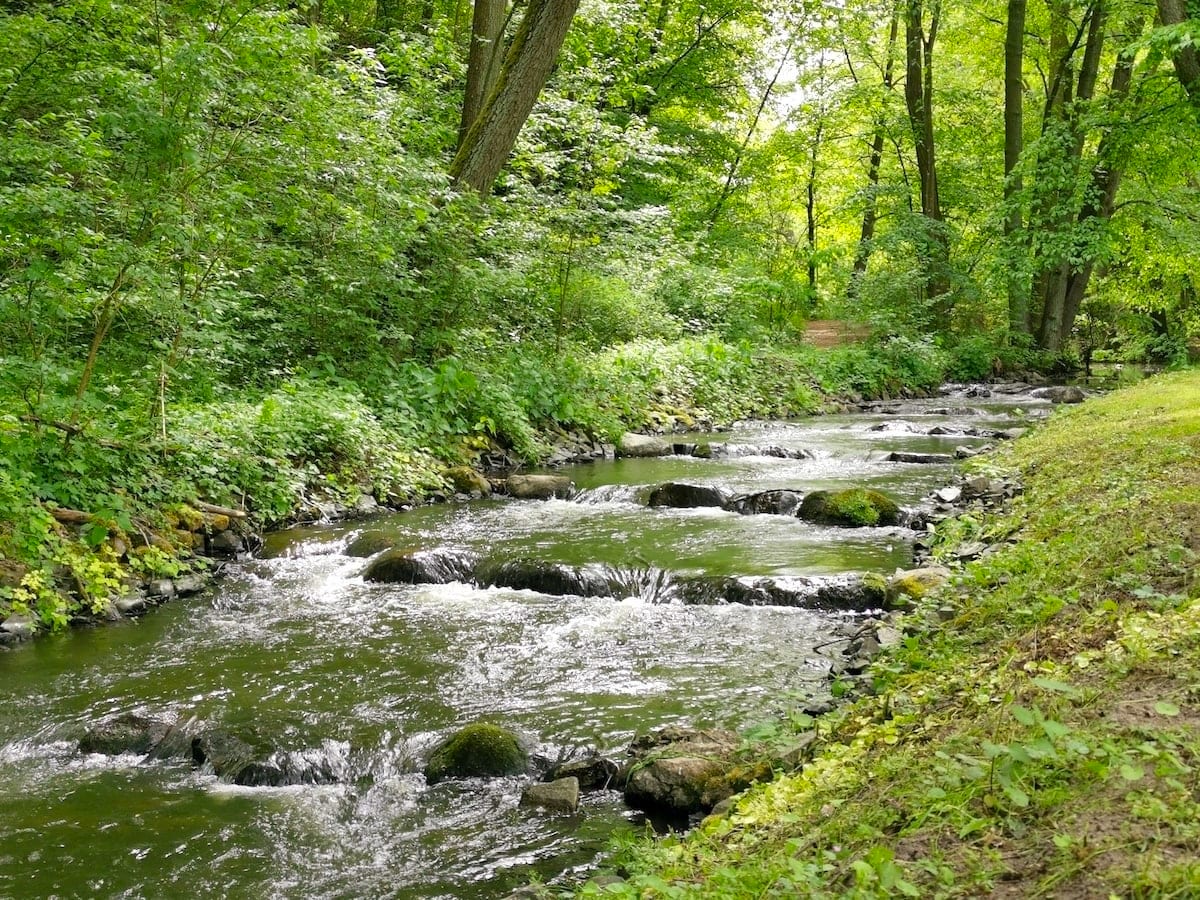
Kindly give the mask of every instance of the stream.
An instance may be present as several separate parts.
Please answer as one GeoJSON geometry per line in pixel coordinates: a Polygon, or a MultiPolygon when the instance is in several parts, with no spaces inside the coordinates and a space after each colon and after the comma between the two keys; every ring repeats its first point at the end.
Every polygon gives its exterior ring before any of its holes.
{"type": "Polygon", "coordinates": [[[911,565],[913,531],[899,527],[838,529],[777,515],[742,516],[716,508],[647,508],[648,490],[669,480],[717,486],[734,493],[872,486],[912,509],[955,476],[951,465],[888,462],[890,451],[947,453],[992,442],[960,431],[1013,428],[1045,413],[1050,405],[1025,393],[974,397],[961,388],[940,398],[882,404],[873,411],[784,422],[747,423],[707,440],[811,450],[810,460],[767,457],[624,459],[562,469],[581,489],[572,501],[482,500],[420,508],[359,522],[300,528],[270,535],[260,555],[236,564],[213,591],[162,606],[140,619],[43,638],[0,654],[0,897],[497,898],[535,877],[550,881],[588,871],[615,834],[646,827],[615,791],[585,794],[578,815],[552,816],[518,806],[522,778],[426,784],[420,768],[432,745],[455,728],[482,717],[528,733],[552,757],[567,748],[595,747],[616,755],[634,735],[674,721],[742,729],[826,694],[830,659],[819,649],[853,613],[803,608],[658,602],[672,574],[786,577],[893,571],[911,565]],[[80,754],[75,746],[89,724],[128,711],[159,712],[210,722],[312,758],[339,774],[338,783],[271,788],[234,786],[182,762],[80,754]],[[365,583],[364,560],[346,552],[364,533],[410,551],[441,549],[611,568],[630,573],[628,597],[584,599],[457,583],[415,586],[365,583]],[[961,433],[928,435],[936,425],[961,433]]]}

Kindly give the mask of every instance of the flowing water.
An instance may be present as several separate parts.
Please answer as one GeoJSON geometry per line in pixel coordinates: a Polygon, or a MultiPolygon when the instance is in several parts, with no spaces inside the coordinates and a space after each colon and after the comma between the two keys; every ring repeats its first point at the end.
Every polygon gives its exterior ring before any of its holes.
{"type": "Polygon", "coordinates": [[[601,462],[566,470],[582,490],[574,501],[482,501],[423,508],[355,524],[297,529],[271,536],[259,558],[241,562],[210,594],[166,604],[137,620],[45,638],[0,655],[0,897],[498,897],[535,876],[552,879],[588,869],[615,832],[644,827],[614,792],[586,795],[578,815],[553,817],[518,807],[522,779],[426,784],[419,770],[430,747],[450,730],[481,717],[527,733],[550,757],[585,745],[616,753],[634,734],[674,721],[742,728],[826,691],[829,660],[821,649],[847,613],[761,606],[662,603],[649,582],[680,574],[791,576],[891,571],[910,562],[912,533],[900,528],[824,529],[784,516],[742,516],[716,509],[649,509],[643,503],[649,488],[669,480],[716,485],[734,492],[871,485],[913,508],[952,477],[951,466],[886,463],[888,451],[947,452],[985,439],[913,433],[933,426],[1009,428],[1046,406],[1023,397],[912,402],[886,412],[745,425],[711,440],[813,450],[812,460],[752,456],[708,461],[685,457],[601,462]],[[127,711],[167,713],[211,723],[321,764],[338,775],[337,783],[273,788],[233,786],[182,762],[80,754],[74,747],[89,723],[127,711]],[[365,583],[349,546],[364,533],[414,551],[441,548],[582,565],[601,564],[628,573],[628,597],[583,599],[460,584],[404,586],[365,583]],[[932,414],[949,403],[977,408],[932,414]]]}

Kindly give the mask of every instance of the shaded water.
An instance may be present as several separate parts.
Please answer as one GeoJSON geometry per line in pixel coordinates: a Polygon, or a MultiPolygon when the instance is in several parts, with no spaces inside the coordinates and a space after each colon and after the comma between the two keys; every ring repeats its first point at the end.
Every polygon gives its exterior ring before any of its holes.
{"type": "MultiPolygon", "coordinates": [[[[912,506],[951,477],[949,466],[884,463],[888,450],[948,451],[983,439],[910,433],[895,415],[849,415],[797,422],[754,424],[712,439],[812,449],[816,459],[749,457],[709,461],[684,458],[606,462],[569,471],[584,492],[577,502],[485,501],[419,509],[362,524],[299,529],[271,536],[262,558],[243,563],[209,596],[167,604],[140,620],[48,638],[0,655],[0,897],[164,897],[196,892],[225,897],[495,897],[539,874],[549,878],[592,863],[613,832],[640,826],[615,793],[589,795],[576,816],[550,817],[518,808],[521,779],[425,785],[419,769],[431,744],[455,727],[482,716],[515,727],[542,743],[548,756],[587,744],[614,752],[634,734],[673,720],[743,727],[824,691],[829,661],[819,650],[844,614],[785,608],[657,604],[638,599],[583,599],[462,585],[400,586],[363,583],[363,561],[344,552],[354,537],[371,530],[408,549],[461,548],[492,556],[732,575],[800,575],[893,570],[911,559],[911,534],[900,528],[829,530],[779,516],[740,516],[718,510],[649,510],[638,502],[652,486],[671,479],[717,485],[731,491],[872,485],[912,506]],[[73,748],[89,722],[129,710],[169,712],[222,725],[272,747],[317,756],[341,774],[339,785],[237,788],[183,764],[81,755],[73,748]]],[[[927,413],[947,400],[905,404],[904,423],[1003,426],[1013,425],[1012,401],[951,418],[927,413]]]]}

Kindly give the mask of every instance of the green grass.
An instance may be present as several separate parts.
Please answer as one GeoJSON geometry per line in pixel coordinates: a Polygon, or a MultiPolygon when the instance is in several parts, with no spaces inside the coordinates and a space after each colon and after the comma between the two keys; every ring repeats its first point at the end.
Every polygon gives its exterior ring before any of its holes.
{"type": "Polygon", "coordinates": [[[706,897],[1084,896],[1195,897],[1200,887],[1200,626],[1200,372],[1160,377],[1056,415],[1049,425],[978,465],[1021,474],[1027,490],[1009,514],[949,525],[941,549],[947,557],[955,539],[980,535],[1016,542],[970,567],[911,614],[906,642],[874,665],[875,693],[819,723],[822,747],[805,768],[745,793],[728,816],[710,819],[683,839],[642,840],[618,851],[612,863],[621,880],[581,887],[581,896],[706,897]],[[955,618],[931,631],[923,615],[930,604],[956,608],[955,618]]]}

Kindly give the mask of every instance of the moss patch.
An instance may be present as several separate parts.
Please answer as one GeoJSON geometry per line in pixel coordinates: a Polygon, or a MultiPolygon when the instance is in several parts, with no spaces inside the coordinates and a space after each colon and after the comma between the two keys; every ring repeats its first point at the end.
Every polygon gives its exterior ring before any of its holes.
{"type": "Polygon", "coordinates": [[[868,489],[855,488],[841,491],[815,491],[805,496],[798,513],[800,518],[820,524],[852,527],[875,526],[880,525],[887,526],[900,524],[900,509],[896,503],[880,492],[868,489]]]}
{"type": "Polygon", "coordinates": [[[522,774],[528,766],[528,755],[512,732],[494,724],[476,723],[465,727],[448,738],[435,749],[425,768],[426,779],[432,783],[448,778],[467,777],[498,777],[522,774]]]}

